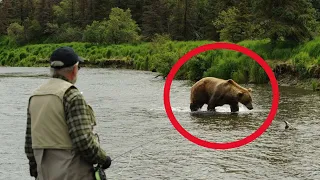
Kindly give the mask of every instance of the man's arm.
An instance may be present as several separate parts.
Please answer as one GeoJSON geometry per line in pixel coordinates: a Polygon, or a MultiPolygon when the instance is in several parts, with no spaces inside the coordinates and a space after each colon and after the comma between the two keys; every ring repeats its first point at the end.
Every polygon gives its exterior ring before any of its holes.
{"type": "Polygon", "coordinates": [[[25,142],[25,153],[29,161],[29,165],[30,175],[34,177],[37,177],[37,166],[34,155],[32,147],[31,129],[31,117],[29,112],[29,108],[27,108],[27,123],[26,127],[25,142]]]}
{"type": "Polygon", "coordinates": [[[66,93],[64,97],[64,104],[66,116],[66,120],[72,142],[75,149],[81,156],[89,162],[93,164],[98,164],[102,165],[106,163],[107,157],[105,151],[101,149],[99,145],[95,140],[95,136],[91,129],[90,112],[88,111],[88,107],[82,95],[77,88],[70,88],[66,93]]]}

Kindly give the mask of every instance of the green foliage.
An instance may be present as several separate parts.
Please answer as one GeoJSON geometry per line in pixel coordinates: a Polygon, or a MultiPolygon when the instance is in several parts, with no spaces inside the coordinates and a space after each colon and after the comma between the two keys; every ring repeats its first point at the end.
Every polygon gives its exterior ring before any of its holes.
{"type": "Polygon", "coordinates": [[[204,75],[204,72],[211,66],[211,62],[205,59],[206,58],[205,56],[200,54],[201,55],[199,55],[192,59],[187,62],[186,65],[188,68],[187,78],[194,81],[200,80],[204,75]]]}
{"type": "Polygon", "coordinates": [[[237,61],[231,60],[227,57],[225,58],[227,59],[219,59],[219,63],[218,64],[214,64],[205,74],[205,76],[210,76],[217,77],[225,79],[230,79],[232,75],[233,72],[238,69],[238,65],[237,61]]]}
{"type": "Polygon", "coordinates": [[[123,11],[122,9],[118,8],[112,8],[110,13],[108,22],[107,23],[107,27],[108,31],[107,32],[108,42],[115,43],[113,44],[126,43],[131,43],[136,42],[140,40],[140,36],[138,34],[140,30],[140,29],[136,23],[132,18],[130,9],[123,11]]]}
{"type": "MultiPolygon", "coordinates": [[[[141,70],[155,71],[159,72],[162,76],[166,77],[174,64],[187,52],[196,47],[213,42],[207,41],[193,41],[183,42],[171,41],[169,37],[165,35],[156,35],[151,43],[142,43],[138,45],[133,44],[107,45],[73,42],[69,43],[29,45],[21,47],[10,47],[10,37],[0,37],[0,64],[11,66],[37,66],[44,60],[48,59],[53,50],[60,46],[72,46],[78,54],[92,64],[103,62],[107,60],[119,60],[124,63],[129,63],[132,59],[134,64],[133,68],[141,70]]],[[[227,79],[231,78],[240,83],[245,83],[249,82],[256,83],[264,83],[268,82],[268,78],[266,74],[259,64],[249,57],[241,53],[229,50],[212,50],[197,55],[183,65],[179,70],[175,77],[177,79],[188,79],[194,81],[206,76],[212,76],[227,79]]],[[[270,40],[241,41],[239,44],[252,50],[269,62],[273,62],[273,60],[289,60],[302,78],[306,78],[311,77],[314,70],[314,65],[320,64],[320,56],[316,53],[319,51],[318,46],[320,39],[317,39],[298,46],[291,46],[287,44],[277,43],[275,49],[271,48],[270,40]]]]}
{"type": "Polygon", "coordinates": [[[158,34],[154,34],[156,35],[154,36],[150,45],[150,49],[154,52],[156,53],[166,51],[170,51],[171,47],[170,41],[171,42],[170,36],[166,34],[162,35],[158,34]]]}
{"type": "Polygon", "coordinates": [[[32,20],[28,18],[24,21],[24,26],[23,24],[25,31],[25,37],[26,41],[30,42],[35,41],[41,32],[42,28],[40,24],[37,20],[34,19],[32,20]]]}
{"type": "Polygon", "coordinates": [[[300,47],[299,51],[304,52],[308,52],[310,56],[316,58],[316,57],[320,57],[320,38],[318,37],[319,38],[315,38],[315,40],[310,41],[301,46],[300,47]]]}
{"type": "Polygon", "coordinates": [[[268,82],[268,78],[265,72],[261,66],[255,62],[251,63],[251,65],[249,75],[250,81],[256,83],[264,83],[268,82]]]}
{"type": "Polygon", "coordinates": [[[224,40],[234,42],[239,42],[245,40],[254,39],[257,37],[259,37],[260,27],[259,23],[255,22],[255,18],[256,18],[252,12],[252,6],[251,1],[245,0],[238,3],[233,6],[231,6],[226,10],[221,11],[216,19],[213,24],[214,24],[220,34],[220,40],[224,40]]]}
{"type": "Polygon", "coordinates": [[[99,44],[105,43],[107,42],[107,38],[108,34],[107,29],[107,22],[108,21],[104,20],[100,22],[96,21],[94,21],[91,25],[87,25],[86,29],[84,32],[84,40],[88,42],[97,43],[101,43],[99,44]]]}
{"type": "Polygon", "coordinates": [[[59,40],[61,40],[63,42],[76,42],[81,40],[82,38],[82,31],[77,27],[72,27],[67,24],[64,27],[63,25],[61,29],[65,29],[65,32],[60,34],[59,40]]]}
{"type": "Polygon", "coordinates": [[[300,53],[294,56],[292,60],[292,63],[294,67],[299,74],[301,78],[305,78],[308,77],[309,73],[308,75],[308,62],[310,61],[310,57],[308,53],[306,52],[300,52],[300,53]]]}
{"type": "Polygon", "coordinates": [[[118,8],[113,8],[110,13],[109,20],[98,21],[94,21],[91,25],[87,25],[86,29],[84,32],[84,40],[88,42],[98,43],[103,44],[103,43],[110,44],[132,43],[136,42],[140,40],[140,36],[137,34],[140,30],[138,26],[135,22],[131,17],[131,13],[130,10],[123,11],[122,9],[118,8]]]}
{"type": "Polygon", "coordinates": [[[226,11],[224,11],[220,12],[220,13],[214,24],[220,34],[220,40],[225,40],[234,42],[238,42],[244,39],[240,28],[235,28],[234,25],[238,23],[236,18],[239,13],[240,13],[238,9],[235,7],[231,7],[226,11]]]}
{"type": "Polygon", "coordinates": [[[312,87],[313,91],[317,91],[319,87],[319,83],[317,81],[313,80],[312,83],[312,87]]]}
{"type": "Polygon", "coordinates": [[[292,64],[295,66],[304,65],[310,58],[309,54],[306,52],[300,52],[300,53],[293,57],[292,64]]]}
{"type": "Polygon", "coordinates": [[[21,44],[25,43],[24,31],[24,27],[17,23],[14,23],[10,24],[10,25],[7,30],[8,36],[14,40],[15,40],[18,45],[23,45],[21,44]]]}
{"type": "Polygon", "coordinates": [[[63,24],[67,23],[72,24],[76,23],[74,21],[80,18],[80,11],[77,11],[76,8],[77,4],[78,6],[78,2],[73,0],[63,0],[58,4],[53,6],[52,8],[53,12],[53,16],[55,17],[57,23],[59,24],[63,24]]]}
{"type": "Polygon", "coordinates": [[[238,83],[247,83],[247,78],[244,72],[240,70],[236,71],[234,71],[231,75],[231,79],[232,79],[238,83]]]}
{"type": "Polygon", "coordinates": [[[160,34],[156,33],[152,39],[152,42],[155,44],[163,44],[169,41],[171,41],[170,35],[168,34],[160,34]]]}
{"type": "MultiPolygon", "coordinates": [[[[298,44],[320,35],[320,4],[318,0],[239,0],[182,0],[178,1],[168,0],[140,0],[136,1],[130,0],[125,1],[115,0],[57,0],[53,1],[43,0],[13,1],[6,0],[0,2],[0,35],[7,35],[7,29],[12,23],[16,23],[24,27],[25,34],[14,38],[20,45],[24,41],[29,44],[44,43],[83,42],[117,44],[138,42],[142,39],[149,41],[157,34],[167,34],[174,40],[186,41],[203,40],[219,40],[235,42],[257,39],[271,39],[273,49],[278,42],[284,41],[298,44]],[[100,30],[105,38],[101,41],[96,35],[100,30]]],[[[18,26],[12,28],[19,30],[18,26]]],[[[291,50],[287,49],[287,54],[291,50]]]]}
{"type": "Polygon", "coordinates": [[[261,22],[261,29],[263,29],[260,34],[262,38],[270,38],[273,43],[283,40],[292,42],[296,43],[300,43],[309,40],[313,38],[312,32],[314,32],[317,24],[316,19],[316,10],[312,6],[309,0],[281,0],[283,1],[275,0],[261,0],[257,1],[254,1],[254,11],[257,16],[257,20],[261,22]]]}
{"type": "Polygon", "coordinates": [[[65,24],[60,25],[60,26],[56,24],[50,24],[49,22],[48,27],[48,28],[46,32],[51,35],[43,42],[47,43],[52,42],[57,43],[74,42],[81,41],[83,34],[82,35],[82,30],[79,28],[71,25],[67,23],[65,24]]]}
{"type": "Polygon", "coordinates": [[[143,13],[141,18],[142,24],[139,26],[141,27],[144,38],[144,40],[148,40],[149,41],[155,34],[159,34],[168,33],[168,24],[167,26],[168,21],[167,20],[170,15],[168,12],[169,12],[169,7],[167,6],[167,2],[162,0],[146,0],[143,9],[143,13]]]}
{"type": "Polygon", "coordinates": [[[154,56],[155,60],[155,68],[157,71],[157,72],[161,73],[162,76],[166,77],[170,71],[170,70],[173,65],[178,59],[178,55],[172,52],[164,52],[160,54],[157,54],[154,56]]]}

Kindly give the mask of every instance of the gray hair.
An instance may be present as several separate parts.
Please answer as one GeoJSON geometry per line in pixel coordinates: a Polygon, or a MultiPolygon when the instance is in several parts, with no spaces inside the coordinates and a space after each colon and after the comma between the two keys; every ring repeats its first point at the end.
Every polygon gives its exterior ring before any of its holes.
{"type": "Polygon", "coordinates": [[[59,75],[66,76],[66,74],[68,74],[72,72],[75,66],[79,64],[78,61],[77,63],[70,67],[67,67],[59,69],[50,68],[50,77],[53,77],[59,75]]]}

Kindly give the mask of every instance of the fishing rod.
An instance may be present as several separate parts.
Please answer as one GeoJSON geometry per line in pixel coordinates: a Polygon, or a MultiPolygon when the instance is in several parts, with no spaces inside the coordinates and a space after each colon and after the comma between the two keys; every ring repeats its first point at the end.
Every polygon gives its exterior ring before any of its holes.
{"type": "MultiPolygon", "coordinates": [[[[96,165],[98,166],[94,167],[94,176],[95,180],[107,180],[107,179],[106,175],[104,171],[101,167],[102,166],[96,165]]],[[[159,137],[155,138],[150,141],[148,141],[138,146],[123,153],[117,156],[110,161],[115,161],[115,159],[116,159],[123,156],[124,155],[138,148],[155,141],[161,138],[162,137],[159,137]]],[[[98,134],[94,134],[97,136],[99,142],[100,142],[98,134]]],[[[166,136],[163,137],[165,137],[169,135],[168,133],[166,136]]]]}
{"type": "Polygon", "coordinates": [[[162,137],[157,137],[159,138],[156,138],[150,141],[147,141],[147,142],[140,145],[136,147],[121,154],[112,159],[111,161],[113,161],[118,158],[121,157],[126,154],[138,148],[150,143],[155,141],[161,138],[162,137]]]}
{"type": "MultiPolygon", "coordinates": [[[[93,168],[94,174],[94,176],[95,180],[107,180],[107,179],[106,175],[104,171],[101,167],[102,166],[98,165],[93,168]]],[[[136,147],[117,156],[110,161],[112,162],[116,159],[136,149],[150,143],[159,139],[161,138],[159,137],[157,138],[156,138],[150,141],[147,141],[147,142],[136,147]]],[[[97,137],[99,144],[100,142],[100,140],[98,134],[95,134],[95,136],[97,137]]]]}

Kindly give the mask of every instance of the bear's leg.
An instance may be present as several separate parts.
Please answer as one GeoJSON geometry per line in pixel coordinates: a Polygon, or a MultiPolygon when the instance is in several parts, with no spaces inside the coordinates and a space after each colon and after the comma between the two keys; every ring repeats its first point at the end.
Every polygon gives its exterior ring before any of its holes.
{"type": "Polygon", "coordinates": [[[192,111],[196,111],[200,109],[201,109],[204,104],[202,102],[201,104],[197,103],[190,103],[190,110],[192,111]]]}
{"type": "Polygon", "coordinates": [[[200,104],[198,104],[198,108],[201,109],[202,108],[204,104],[202,103],[200,104]]]}
{"type": "Polygon", "coordinates": [[[207,107],[207,111],[215,111],[215,106],[211,104],[210,103],[207,107]]]}
{"type": "Polygon", "coordinates": [[[237,104],[232,104],[231,106],[230,104],[231,112],[238,112],[239,110],[239,105],[237,104]]]}
{"type": "Polygon", "coordinates": [[[208,111],[215,111],[215,106],[216,108],[215,102],[213,96],[212,96],[209,101],[208,103],[207,110],[208,111]]]}
{"type": "Polygon", "coordinates": [[[190,110],[193,111],[197,111],[199,109],[197,105],[193,103],[190,103],[190,110]]]}

